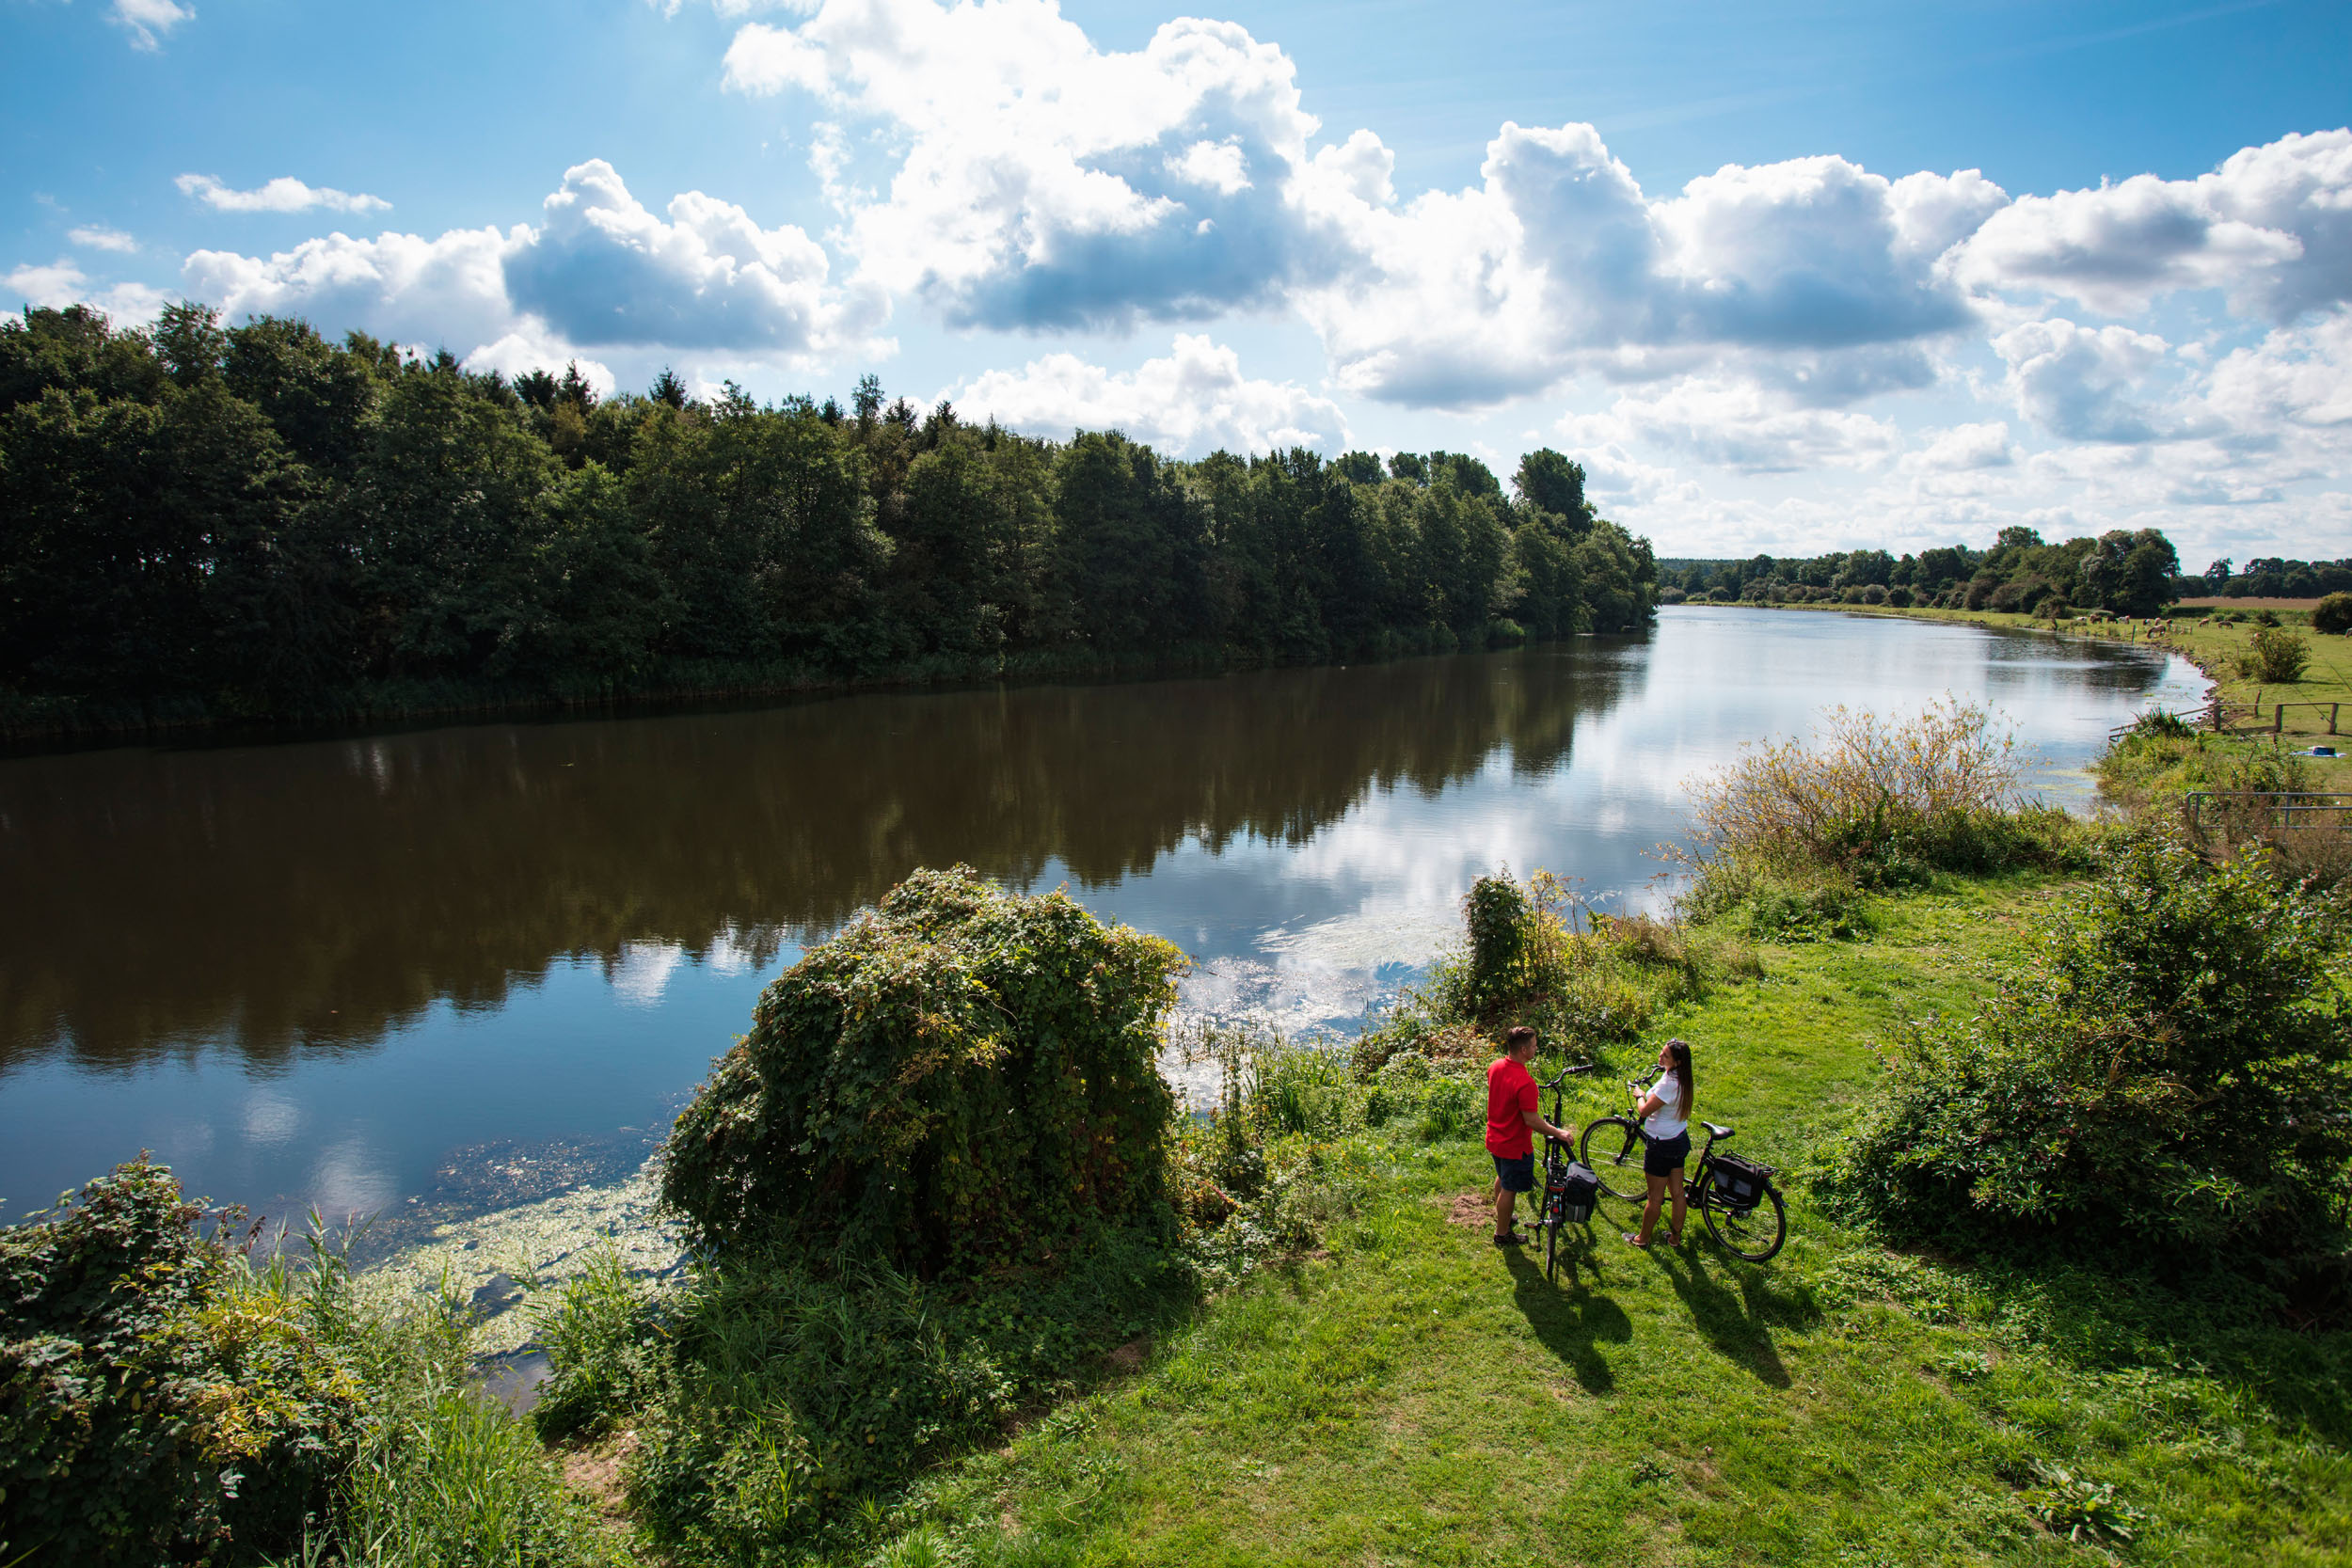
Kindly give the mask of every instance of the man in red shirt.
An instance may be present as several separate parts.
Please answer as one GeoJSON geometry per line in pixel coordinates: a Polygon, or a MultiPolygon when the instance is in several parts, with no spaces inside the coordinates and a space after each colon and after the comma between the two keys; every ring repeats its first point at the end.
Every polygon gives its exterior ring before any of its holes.
{"type": "Polygon", "coordinates": [[[1497,1175],[1492,1194],[1496,1225],[1495,1246],[1525,1245],[1525,1238],[1517,1233],[1512,1220],[1518,1194],[1532,1191],[1534,1181],[1533,1134],[1537,1132],[1570,1142],[1573,1134],[1540,1116],[1538,1086],[1527,1068],[1538,1052],[1538,1034],[1530,1026],[1512,1027],[1505,1037],[1505,1054],[1488,1069],[1488,1103],[1486,1145],[1494,1159],[1497,1175]]]}

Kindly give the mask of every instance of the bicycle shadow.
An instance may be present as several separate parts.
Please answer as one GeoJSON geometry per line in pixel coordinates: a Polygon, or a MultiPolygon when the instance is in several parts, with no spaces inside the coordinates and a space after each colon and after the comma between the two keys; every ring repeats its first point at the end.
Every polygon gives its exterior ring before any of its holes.
{"type": "Polygon", "coordinates": [[[1793,1300],[1780,1300],[1757,1275],[1757,1271],[1734,1264],[1718,1264],[1711,1270],[1701,1242],[1677,1251],[1663,1244],[1662,1239],[1649,1251],[1690,1312],[1694,1325],[1719,1354],[1750,1370],[1769,1386],[1786,1389],[1792,1382],[1772,1340],[1769,1324],[1806,1316],[1806,1307],[1793,1300]]]}
{"type": "Polygon", "coordinates": [[[1612,1297],[1597,1292],[1605,1275],[1598,1247],[1581,1239],[1562,1257],[1562,1277],[1556,1285],[1548,1277],[1539,1256],[1506,1248],[1502,1255],[1513,1279],[1513,1301],[1539,1340],[1565,1364],[1585,1393],[1601,1394],[1614,1389],[1613,1375],[1596,1347],[1600,1343],[1625,1343],[1633,1337],[1630,1319],[1612,1297]]]}

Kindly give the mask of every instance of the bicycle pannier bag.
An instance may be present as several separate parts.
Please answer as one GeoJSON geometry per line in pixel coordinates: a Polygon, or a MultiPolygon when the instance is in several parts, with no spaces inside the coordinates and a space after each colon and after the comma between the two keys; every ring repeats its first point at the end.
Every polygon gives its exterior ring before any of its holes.
{"type": "Polygon", "coordinates": [[[1570,1163],[1565,1168],[1562,1180],[1563,1217],[1567,1223],[1589,1224],[1600,1187],[1597,1175],[1582,1163],[1570,1163]]]}
{"type": "Polygon", "coordinates": [[[1770,1169],[1733,1154],[1716,1154],[1712,1166],[1712,1184],[1719,1199],[1733,1210],[1744,1212],[1755,1207],[1763,1196],[1770,1169]]]}

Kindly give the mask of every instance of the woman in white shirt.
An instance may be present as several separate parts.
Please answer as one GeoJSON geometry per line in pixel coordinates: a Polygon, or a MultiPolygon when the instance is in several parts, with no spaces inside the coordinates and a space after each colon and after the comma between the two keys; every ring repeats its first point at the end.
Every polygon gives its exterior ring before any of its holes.
{"type": "Polygon", "coordinates": [[[1668,1239],[1670,1246],[1679,1246],[1686,1214],[1684,1170],[1691,1146],[1688,1130],[1694,1096],[1692,1052],[1688,1043],[1677,1037],[1666,1042],[1658,1055],[1661,1075],[1635,1110],[1645,1135],[1647,1198],[1638,1231],[1626,1233],[1625,1240],[1637,1246],[1648,1246],[1664,1200],[1671,1195],[1672,1221],[1668,1239]]]}

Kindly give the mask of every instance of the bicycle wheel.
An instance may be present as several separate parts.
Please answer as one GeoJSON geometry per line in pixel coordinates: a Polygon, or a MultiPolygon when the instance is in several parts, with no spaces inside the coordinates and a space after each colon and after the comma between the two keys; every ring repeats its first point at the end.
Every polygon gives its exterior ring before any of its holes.
{"type": "Polygon", "coordinates": [[[1595,1172],[1604,1193],[1627,1202],[1646,1197],[1647,1188],[1644,1168],[1646,1145],[1637,1125],[1625,1117],[1613,1116],[1593,1121],[1583,1130],[1580,1148],[1581,1160],[1595,1172]]]}
{"type": "Polygon", "coordinates": [[[1751,1262],[1766,1262],[1779,1252],[1786,1240],[1786,1222],[1782,1198],[1775,1188],[1767,1183],[1760,1202],[1744,1212],[1730,1207],[1710,1182],[1702,1187],[1699,1196],[1702,1217],[1717,1243],[1734,1255],[1751,1262]]]}

